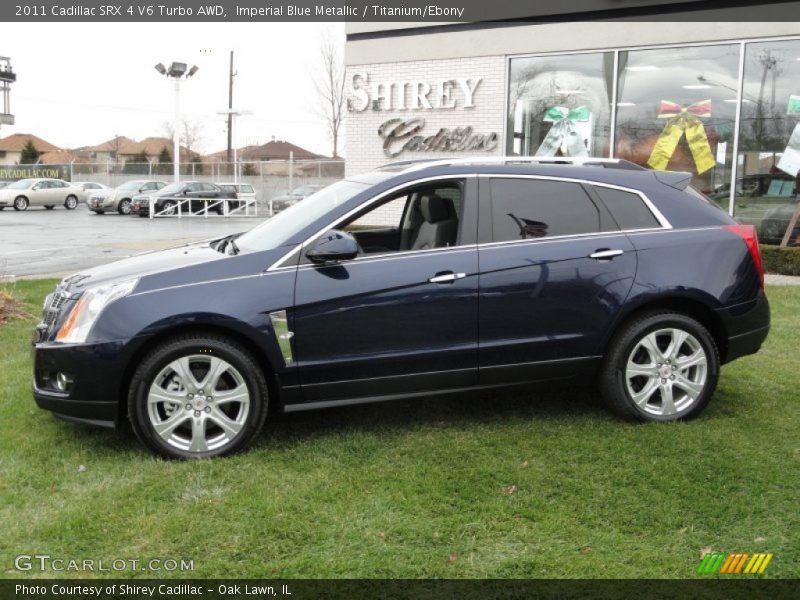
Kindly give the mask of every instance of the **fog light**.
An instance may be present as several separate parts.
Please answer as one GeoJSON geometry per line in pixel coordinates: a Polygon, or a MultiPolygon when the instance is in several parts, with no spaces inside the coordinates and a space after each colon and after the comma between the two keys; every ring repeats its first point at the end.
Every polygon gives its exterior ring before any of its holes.
{"type": "Polygon", "coordinates": [[[59,391],[64,392],[68,391],[73,382],[72,376],[68,374],[62,372],[58,372],[56,378],[56,386],[59,391]]]}

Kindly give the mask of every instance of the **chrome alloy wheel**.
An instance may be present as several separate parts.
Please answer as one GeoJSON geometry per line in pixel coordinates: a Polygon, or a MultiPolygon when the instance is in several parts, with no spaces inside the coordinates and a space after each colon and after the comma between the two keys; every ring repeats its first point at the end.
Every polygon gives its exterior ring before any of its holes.
{"type": "Polygon", "coordinates": [[[154,431],[167,443],[181,450],[200,453],[221,448],[233,441],[245,425],[250,409],[250,393],[240,372],[226,361],[213,356],[199,354],[186,356],[173,360],[158,373],[149,388],[147,400],[147,414],[154,431]]]}
{"type": "Polygon", "coordinates": [[[625,379],[628,393],[633,401],[641,410],[650,414],[667,417],[678,415],[687,411],[695,402],[701,394],[706,384],[708,373],[708,363],[706,353],[699,341],[691,334],[679,328],[666,328],[650,332],[638,341],[629,355],[625,369],[625,379]]]}

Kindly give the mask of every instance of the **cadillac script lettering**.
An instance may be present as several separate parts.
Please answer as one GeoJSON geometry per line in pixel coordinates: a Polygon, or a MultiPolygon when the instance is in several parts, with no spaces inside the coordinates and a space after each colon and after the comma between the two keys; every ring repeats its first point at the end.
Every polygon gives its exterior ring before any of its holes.
{"type": "Polygon", "coordinates": [[[480,134],[474,133],[472,126],[457,127],[452,129],[440,128],[436,134],[428,136],[420,135],[425,125],[425,119],[417,118],[406,120],[396,118],[385,121],[378,129],[378,133],[383,141],[383,150],[386,156],[390,158],[398,156],[404,152],[465,152],[488,151],[494,150],[497,146],[499,138],[497,133],[480,134]]]}

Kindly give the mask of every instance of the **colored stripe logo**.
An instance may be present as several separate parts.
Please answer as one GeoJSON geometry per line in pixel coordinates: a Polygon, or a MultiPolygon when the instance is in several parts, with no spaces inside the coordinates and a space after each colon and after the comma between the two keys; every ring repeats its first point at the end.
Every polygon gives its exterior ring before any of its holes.
{"type": "Polygon", "coordinates": [[[762,574],[773,557],[773,553],[751,553],[707,553],[695,571],[700,574],[762,574]]]}

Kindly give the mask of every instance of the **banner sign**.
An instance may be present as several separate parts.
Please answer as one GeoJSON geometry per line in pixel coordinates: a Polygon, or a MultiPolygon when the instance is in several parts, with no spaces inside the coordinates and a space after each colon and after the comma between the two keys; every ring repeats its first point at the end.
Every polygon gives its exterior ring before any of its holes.
{"type": "Polygon", "coordinates": [[[70,177],[69,165],[4,165],[0,164],[0,181],[14,181],[31,178],[48,178],[61,179],[69,181],[70,177]]]}

